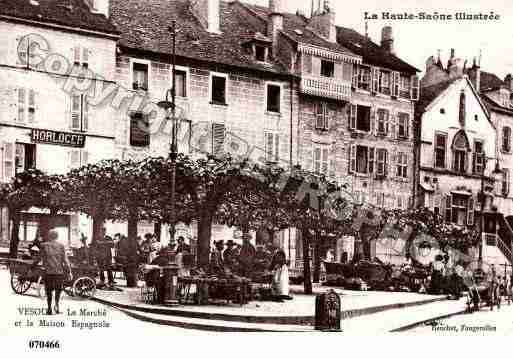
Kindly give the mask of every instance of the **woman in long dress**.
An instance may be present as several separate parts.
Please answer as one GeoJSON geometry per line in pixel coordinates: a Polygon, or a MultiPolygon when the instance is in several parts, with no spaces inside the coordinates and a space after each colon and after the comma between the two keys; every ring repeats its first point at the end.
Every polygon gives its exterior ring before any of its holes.
{"type": "Polygon", "coordinates": [[[289,294],[289,274],[287,265],[286,260],[286,256],[283,250],[278,250],[275,254],[272,261],[271,266],[272,271],[273,271],[272,290],[273,299],[277,301],[289,300],[293,298],[289,294]]]}

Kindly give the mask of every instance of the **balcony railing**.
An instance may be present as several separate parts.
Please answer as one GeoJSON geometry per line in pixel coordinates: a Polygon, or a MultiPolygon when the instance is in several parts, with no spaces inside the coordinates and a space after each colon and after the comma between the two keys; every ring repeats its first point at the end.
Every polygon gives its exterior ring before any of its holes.
{"type": "Polygon", "coordinates": [[[327,78],[315,77],[302,77],[301,84],[301,92],[306,94],[340,100],[349,100],[351,96],[351,83],[327,78]]]}

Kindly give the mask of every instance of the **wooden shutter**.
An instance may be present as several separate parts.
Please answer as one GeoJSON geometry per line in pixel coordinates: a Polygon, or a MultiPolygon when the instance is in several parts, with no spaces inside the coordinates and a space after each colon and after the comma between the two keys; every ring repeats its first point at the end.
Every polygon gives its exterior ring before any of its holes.
{"type": "Polygon", "coordinates": [[[368,170],[369,174],[370,174],[374,173],[375,161],[375,148],[369,147],[368,150],[368,170]]]}
{"type": "Polygon", "coordinates": [[[80,167],[80,150],[72,149],[74,150],[70,150],[69,155],[70,153],[70,168],[72,168],[72,169],[80,167]]]}
{"type": "Polygon", "coordinates": [[[71,129],[76,130],[80,130],[81,112],[81,96],[79,95],[72,94],[71,97],[71,129]]]}
{"type": "Polygon", "coordinates": [[[312,56],[308,54],[303,54],[304,68],[304,69],[307,74],[312,74],[312,56]]]}
{"type": "Polygon", "coordinates": [[[324,148],[322,149],[321,168],[321,172],[326,175],[328,175],[329,169],[329,155],[328,148],[324,148]]]}
{"type": "Polygon", "coordinates": [[[332,157],[329,162],[329,177],[333,179],[336,177],[336,163],[334,158],[332,157]]]}
{"type": "Polygon", "coordinates": [[[369,121],[370,133],[376,134],[377,130],[376,129],[376,121],[377,115],[376,113],[377,111],[375,107],[371,107],[369,110],[369,121]]]}
{"type": "Polygon", "coordinates": [[[81,166],[86,166],[89,162],[89,154],[87,150],[81,150],[81,155],[80,162],[81,166]]]}
{"type": "Polygon", "coordinates": [[[418,76],[415,75],[411,77],[411,99],[414,100],[418,100],[420,95],[419,84],[419,80],[418,76]]]}
{"type": "Polygon", "coordinates": [[[73,48],[73,57],[74,65],[79,66],[80,64],[81,55],[80,51],[80,47],[78,46],[77,46],[73,48]]]}
{"type": "Polygon", "coordinates": [[[322,172],[321,171],[321,150],[319,147],[315,147],[313,153],[313,172],[318,173],[322,172]]]}
{"type": "Polygon", "coordinates": [[[266,159],[267,161],[271,161],[274,159],[272,158],[273,152],[273,147],[274,143],[273,134],[269,132],[266,132],[265,135],[265,145],[266,159]]]}
{"type": "Polygon", "coordinates": [[[18,88],[17,91],[18,98],[17,105],[18,112],[17,116],[17,120],[20,122],[25,122],[26,118],[26,89],[24,88],[18,88]]]}
{"type": "Polygon", "coordinates": [[[279,134],[275,133],[277,134],[274,134],[274,151],[275,161],[279,161],[280,156],[279,155],[280,149],[279,144],[280,146],[279,139],[279,134]]]}
{"type": "Polygon", "coordinates": [[[399,93],[400,79],[400,73],[395,71],[391,73],[393,78],[392,77],[393,82],[392,87],[392,96],[398,97],[399,93]]]}
{"type": "Polygon", "coordinates": [[[356,130],[356,123],[357,109],[357,105],[355,104],[350,104],[349,107],[349,128],[352,130],[356,130]]]}
{"type": "Polygon", "coordinates": [[[83,94],[82,99],[82,126],[81,130],[86,131],[88,131],[89,119],[89,111],[90,109],[88,96],[83,94]]]}
{"type": "Polygon", "coordinates": [[[358,87],[359,68],[357,64],[353,64],[352,67],[353,72],[352,73],[352,87],[357,88],[359,88],[358,87]]]}
{"type": "Polygon", "coordinates": [[[388,167],[388,152],[385,148],[384,153],[384,164],[383,169],[384,167],[384,172],[383,176],[387,176],[389,172],[388,167]]]}
{"type": "Polygon", "coordinates": [[[474,199],[471,195],[471,197],[469,197],[467,205],[468,205],[467,211],[467,225],[469,226],[473,226],[474,224],[474,199]]]}
{"type": "Polygon", "coordinates": [[[36,98],[36,93],[33,89],[29,89],[31,90],[28,90],[27,113],[28,122],[32,123],[35,122],[36,110],[36,103],[37,105],[36,98]]]}
{"type": "Polygon", "coordinates": [[[379,68],[375,67],[372,67],[371,69],[372,83],[372,91],[376,93],[379,92],[379,72],[380,74],[379,68]]]}
{"type": "Polygon", "coordinates": [[[83,67],[88,68],[89,66],[89,49],[87,48],[82,48],[82,57],[81,62],[83,67]]]}
{"type": "Polygon", "coordinates": [[[225,124],[213,123],[212,126],[212,153],[215,155],[220,155],[224,152],[225,130],[225,124]]]}
{"type": "Polygon", "coordinates": [[[356,172],[356,146],[357,145],[354,144],[350,145],[349,154],[349,172],[352,173],[356,172]]]}
{"type": "Polygon", "coordinates": [[[4,181],[9,182],[15,174],[15,143],[9,142],[3,142],[4,158],[3,169],[4,181]]]}
{"type": "Polygon", "coordinates": [[[323,118],[324,114],[323,110],[324,104],[323,102],[319,102],[315,104],[315,128],[318,129],[323,129],[324,127],[324,120],[323,118]]]}

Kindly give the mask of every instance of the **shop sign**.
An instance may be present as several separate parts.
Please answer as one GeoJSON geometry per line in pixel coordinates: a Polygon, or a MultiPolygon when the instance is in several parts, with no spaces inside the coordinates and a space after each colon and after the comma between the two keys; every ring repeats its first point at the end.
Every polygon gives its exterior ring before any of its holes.
{"type": "Polygon", "coordinates": [[[82,134],[57,131],[41,129],[32,129],[31,136],[32,142],[37,143],[42,143],[65,146],[72,147],[83,148],[85,145],[86,136],[82,134]]]}

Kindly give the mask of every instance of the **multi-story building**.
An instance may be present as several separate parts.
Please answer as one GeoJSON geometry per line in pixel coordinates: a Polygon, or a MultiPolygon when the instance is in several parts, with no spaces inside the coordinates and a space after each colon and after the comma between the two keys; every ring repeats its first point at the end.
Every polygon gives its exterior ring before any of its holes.
{"type": "MultiPolygon", "coordinates": [[[[37,1],[18,2],[4,0],[7,4],[3,10],[8,37],[19,36],[13,24],[33,22],[34,17],[49,25],[32,33],[47,32],[51,50],[69,59],[77,73],[63,76],[64,90],[75,89],[79,96],[63,92],[55,76],[12,64],[13,68],[1,68],[2,74],[18,73],[32,76],[26,83],[48,96],[35,111],[42,119],[27,126],[85,136],[85,148],[78,150],[40,142],[39,137],[27,138],[24,150],[29,152],[36,142],[38,159],[45,148],[53,152],[48,158],[62,158],[57,163],[51,162],[43,166],[39,159],[37,167],[48,172],[65,172],[71,165],[108,158],[136,159],[169,153],[170,127],[163,112],[156,104],[165,97],[172,84],[173,37],[169,27],[176,21],[176,81],[177,113],[180,120],[179,151],[194,155],[198,153],[224,154],[277,162],[283,166],[298,165],[344,183],[349,183],[358,200],[369,202],[378,207],[407,208],[413,191],[412,136],[413,105],[419,94],[416,69],[395,56],[391,27],[385,27],[380,45],[352,30],[336,26],[334,13],[326,2],[308,18],[300,14],[285,13],[281,0],[270,0],[268,7],[215,0],[108,0],[53,2],[51,7],[37,1]],[[80,76],[84,71],[93,79],[88,87],[70,75],[80,76]],[[70,153],[69,161],[61,157],[62,153],[70,153]]],[[[22,92],[17,98],[5,95],[1,99],[11,111],[32,116],[32,92],[22,92]],[[19,102],[17,111],[9,101],[19,102]]],[[[301,254],[300,241],[292,229],[275,235],[276,242],[286,249],[292,260],[301,254]]],[[[214,239],[232,237],[234,230],[214,225],[214,239]]],[[[86,222],[76,218],[70,232],[86,231],[86,222]]],[[[109,233],[125,231],[124,225],[111,223],[106,227],[109,233]]],[[[13,118],[8,128],[12,133],[25,129],[13,118]]],[[[2,48],[5,56],[17,52],[8,41],[2,48]]],[[[179,229],[194,238],[195,225],[179,229]]],[[[152,230],[152,223],[141,223],[140,232],[152,230]]],[[[5,177],[13,175],[7,156],[5,177]]],[[[352,252],[353,243],[342,243],[345,251],[352,252]]],[[[256,233],[257,240],[263,240],[268,234],[256,233]]],[[[372,248],[373,255],[380,254],[380,249],[372,248]]],[[[19,141],[13,133],[12,141],[19,141]]]]}
{"type": "MultiPolygon", "coordinates": [[[[1,181],[9,181],[17,173],[29,168],[36,168],[49,173],[64,173],[86,163],[114,157],[116,145],[114,123],[110,120],[115,112],[108,106],[91,106],[91,99],[83,89],[112,84],[114,80],[116,45],[119,36],[117,30],[102,14],[92,12],[90,7],[82,0],[57,1],[35,1],[1,0],[0,5],[0,106],[1,181]]],[[[64,242],[78,240],[81,231],[87,232],[89,224],[84,216],[72,215],[62,215],[51,218],[48,214],[34,209],[23,214],[20,230],[20,240],[33,241],[40,223],[50,221],[59,231],[64,242]]],[[[8,240],[8,212],[4,209],[1,218],[0,234],[3,247],[8,240]]]]}
{"type": "MultiPolygon", "coordinates": [[[[267,26],[269,36],[277,39],[279,59],[298,80],[298,114],[294,144],[293,161],[305,168],[324,175],[341,183],[349,184],[350,190],[356,201],[369,203],[380,208],[406,208],[410,206],[413,193],[413,134],[412,129],[414,106],[419,94],[419,86],[416,74],[418,70],[395,55],[392,27],[383,28],[380,45],[351,29],[336,26],[334,12],[326,1],[307,18],[300,14],[285,13],[281,7],[282,1],[270,1],[269,7],[244,5],[249,16],[253,16],[264,32],[267,26]]],[[[389,260],[391,255],[386,248],[381,248],[372,243],[369,249],[369,255],[389,260]]],[[[344,251],[351,253],[354,247],[353,239],[337,242],[337,258],[344,251]]],[[[301,256],[301,241],[297,241],[296,255],[301,256]]]]}
{"type": "MultiPolygon", "coordinates": [[[[511,229],[504,219],[506,208],[500,204],[508,194],[509,180],[507,169],[503,171],[504,165],[500,151],[498,137],[504,123],[490,104],[491,99],[479,93],[481,77],[481,72],[477,63],[467,69],[464,61],[456,57],[453,49],[447,66],[443,66],[439,58],[430,57],[427,61],[425,74],[421,81],[421,96],[417,108],[418,164],[418,191],[417,204],[431,209],[442,216],[445,222],[465,226],[483,226],[482,249],[483,258],[488,262],[505,263],[508,249],[511,245],[509,234],[511,229]],[[497,204],[502,221],[499,229],[489,235],[486,223],[497,204]]],[[[475,253],[477,259],[478,248],[475,253]]]]}

